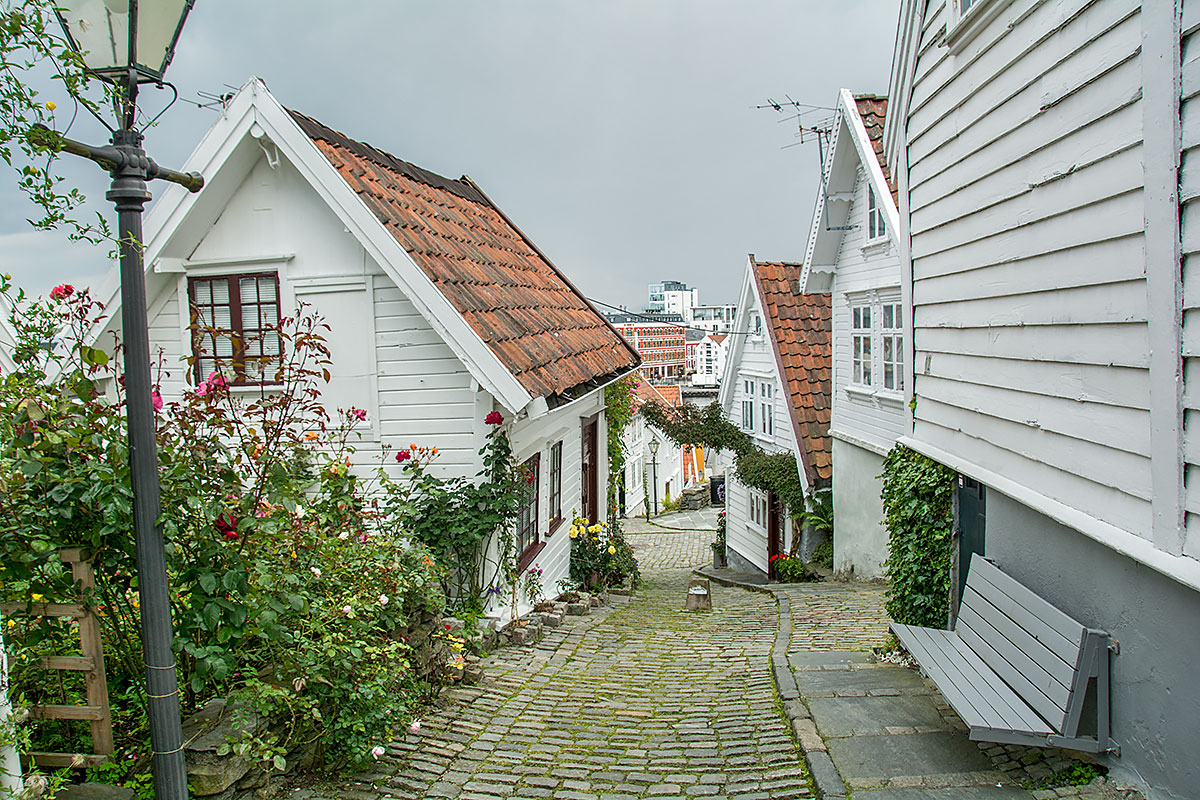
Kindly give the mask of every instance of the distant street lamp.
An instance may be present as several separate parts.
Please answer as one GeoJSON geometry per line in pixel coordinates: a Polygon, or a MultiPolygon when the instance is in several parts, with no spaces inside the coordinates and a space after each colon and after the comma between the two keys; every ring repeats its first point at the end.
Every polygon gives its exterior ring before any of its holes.
{"type": "Polygon", "coordinates": [[[107,196],[118,212],[125,381],[135,537],[155,795],[160,800],[186,800],[187,787],[163,537],[159,527],[160,501],[144,277],[142,213],[151,196],[146,181],[157,178],[177,183],[196,193],[203,187],[203,177],[196,173],[185,174],[159,167],[141,147],[143,135],[136,127],[136,101],[140,83],[163,85],[163,75],[173,57],[175,45],[194,0],[57,0],[56,14],[71,47],[80,54],[88,72],[115,87],[114,106],[118,127],[112,131],[111,146],[96,147],[59,137],[63,151],[93,160],[113,176],[107,196]]]}
{"type": "Polygon", "coordinates": [[[653,494],[654,515],[658,516],[657,468],[657,462],[656,458],[659,450],[660,444],[657,438],[652,438],[649,447],[652,458],[652,472],[653,494]]]}

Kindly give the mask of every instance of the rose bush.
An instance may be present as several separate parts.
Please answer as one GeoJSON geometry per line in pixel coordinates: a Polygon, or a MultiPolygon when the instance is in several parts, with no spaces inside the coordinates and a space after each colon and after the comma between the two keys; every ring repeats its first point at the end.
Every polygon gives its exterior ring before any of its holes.
{"type": "Polygon", "coordinates": [[[575,517],[568,532],[571,542],[570,577],[574,582],[587,588],[601,588],[623,584],[628,580],[632,586],[640,579],[640,572],[632,548],[619,528],[604,522],[592,524],[585,518],[575,517]]]}
{"type": "MultiPolygon", "coordinates": [[[[248,734],[230,747],[285,769],[287,753],[301,749],[313,765],[357,765],[370,761],[373,748],[408,726],[445,665],[416,663],[406,633],[416,621],[441,613],[445,570],[404,523],[417,502],[391,502],[402,494],[385,470],[365,468],[354,444],[367,413],[355,407],[330,415],[322,405],[319,384],[329,376],[323,325],[304,310],[279,324],[284,356],[264,365],[274,384],[257,393],[235,393],[219,371],[169,403],[155,390],[162,499],[161,523],[166,545],[182,704],[185,714],[220,696],[283,723],[270,734],[248,734]]],[[[60,286],[46,303],[30,302],[3,280],[0,289],[13,311],[15,371],[0,378],[0,600],[32,602],[44,598],[87,603],[96,609],[102,630],[118,745],[129,765],[147,749],[123,380],[106,353],[87,342],[103,311],[86,290],[60,286]],[[92,553],[97,587],[81,594],[56,554],[62,547],[83,547],[92,553]]],[[[15,617],[5,632],[13,666],[13,691],[32,702],[81,703],[83,682],[52,681],[36,666],[43,655],[77,655],[78,641],[70,620],[15,617]]],[[[41,723],[33,732],[38,749],[87,750],[86,727],[41,723]]],[[[160,385],[171,377],[160,363],[155,379],[160,385]]],[[[112,341],[110,351],[120,358],[120,343],[112,341]]]]}

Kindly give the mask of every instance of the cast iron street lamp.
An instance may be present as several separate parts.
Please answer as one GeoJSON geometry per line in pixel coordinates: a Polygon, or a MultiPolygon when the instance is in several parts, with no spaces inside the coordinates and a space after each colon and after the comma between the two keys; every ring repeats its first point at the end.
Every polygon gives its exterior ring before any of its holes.
{"type": "Polygon", "coordinates": [[[657,462],[656,457],[660,446],[660,442],[656,438],[652,438],[649,447],[652,458],[653,494],[654,515],[657,516],[658,512],[657,473],[657,462]]]}
{"type": "Polygon", "coordinates": [[[196,193],[203,187],[203,176],[163,169],[149,159],[141,146],[143,135],[136,128],[136,99],[140,83],[161,84],[193,0],[57,0],[56,13],[71,47],[81,54],[87,71],[115,87],[114,104],[118,126],[109,146],[97,147],[61,138],[62,150],[91,159],[112,174],[112,185],[106,197],[115,204],[118,215],[125,378],[135,538],[155,796],[161,800],[185,800],[187,792],[178,689],[172,645],[173,637],[162,532],[158,524],[160,502],[142,248],[142,213],[151,196],[146,181],[157,178],[177,183],[196,193]]]}

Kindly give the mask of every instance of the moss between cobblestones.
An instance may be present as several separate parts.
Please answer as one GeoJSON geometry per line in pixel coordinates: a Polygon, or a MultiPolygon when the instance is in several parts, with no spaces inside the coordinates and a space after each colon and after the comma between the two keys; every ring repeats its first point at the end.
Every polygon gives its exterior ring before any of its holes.
{"type": "Polygon", "coordinates": [[[776,688],[773,699],[773,706],[777,714],[783,721],[796,751],[800,758],[801,769],[808,787],[813,797],[819,797],[816,785],[806,763],[804,751],[792,725],[791,720],[786,711],[781,697],[776,688]]]}

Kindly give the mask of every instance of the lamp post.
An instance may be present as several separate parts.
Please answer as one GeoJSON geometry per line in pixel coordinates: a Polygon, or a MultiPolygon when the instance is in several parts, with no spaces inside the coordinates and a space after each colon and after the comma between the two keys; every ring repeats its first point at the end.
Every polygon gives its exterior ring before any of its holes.
{"type": "Polygon", "coordinates": [[[652,475],[653,495],[654,515],[657,516],[658,512],[657,472],[657,462],[656,458],[659,450],[660,444],[657,438],[652,438],[649,447],[652,458],[652,475]]]}
{"type": "Polygon", "coordinates": [[[195,173],[185,174],[159,167],[141,147],[143,135],[136,127],[136,101],[140,83],[163,84],[163,74],[173,57],[175,45],[194,0],[57,0],[56,13],[71,47],[81,55],[88,72],[115,87],[114,108],[117,120],[110,146],[95,147],[60,137],[62,150],[93,160],[112,175],[111,188],[106,197],[115,204],[118,216],[125,378],[135,539],[155,797],[161,800],[186,800],[187,786],[163,537],[158,523],[160,501],[143,261],[142,212],[151,198],[146,181],[160,178],[198,192],[203,186],[203,177],[195,173]]]}

